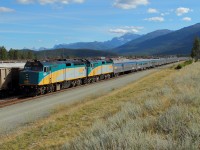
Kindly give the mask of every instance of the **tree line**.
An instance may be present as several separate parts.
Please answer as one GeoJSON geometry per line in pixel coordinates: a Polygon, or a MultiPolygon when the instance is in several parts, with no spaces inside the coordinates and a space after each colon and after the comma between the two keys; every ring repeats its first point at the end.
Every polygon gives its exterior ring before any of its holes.
{"type": "Polygon", "coordinates": [[[191,56],[196,62],[199,58],[200,60],[200,41],[199,37],[196,37],[194,41],[193,46],[191,53],[191,56]]]}
{"type": "Polygon", "coordinates": [[[19,50],[13,49],[11,48],[8,52],[4,46],[1,46],[0,49],[0,60],[21,60],[34,59],[35,57],[32,51],[28,50],[24,50],[23,52],[23,50],[19,50]]]}

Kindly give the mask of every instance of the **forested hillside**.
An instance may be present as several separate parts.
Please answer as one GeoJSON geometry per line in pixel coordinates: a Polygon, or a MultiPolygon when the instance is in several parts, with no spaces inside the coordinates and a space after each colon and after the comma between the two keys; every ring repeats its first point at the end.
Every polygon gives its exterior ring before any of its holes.
{"type": "Polygon", "coordinates": [[[9,51],[4,47],[0,47],[0,60],[19,60],[36,59],[40,59],[57,58],[68,58],[85,57],[93,57],[112,56],[116,56],[117,54],[110,52],[94,50],[84,49],[73,50],[69,49],[63,49],[45,50],[40,51],[26,50],[22,50],[10,49],[9,51]]]}

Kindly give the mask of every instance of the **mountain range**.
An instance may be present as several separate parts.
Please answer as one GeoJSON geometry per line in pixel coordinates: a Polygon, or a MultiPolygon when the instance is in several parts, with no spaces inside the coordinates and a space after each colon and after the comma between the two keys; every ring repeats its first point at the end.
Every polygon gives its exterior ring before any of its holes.
{"type": "Polygon", "coordinates": [[[193,44],[194,38],[198,36],[200,37],[200,23],[198,23],[175,31],[173,31],[166,29],[158,30],[142,35],[135,34],[131,33],[128,33],[120,37],[116,37],[110,40],[103,42],[82,42],[67,44],[63,44],[55,45],[54,48],[47,50],[43,47],[38,54],[40,55],[45,52],[48,52],[49,56],[51,53],[52,55],[57,54],[49,51],[55,50],[59,53],[59,57],[63,52],[65,56],[67,53],[72,56],[76,56],[80,57],[83,55],[84,57],[91,56],[101,56],[106,55],[106,56],[118,54],[119,55],[178,55],[189,55],[191,51],[193,44]]]}
{"type": "Polygon", "coordinates": [[[198,36],[200,36],[200,23],[187,27],[181,29],[176,31],[163,30],[159,30],[145,35],[137,39],[131,41],[121,46],[111,50],[112,52],[116,52],[122,54],[144,55],[173,55],[177,54],[186,55],[190,54],[193,44],[194,38],[198,36]],[[150,36],[153,34],[155,36],[150,36]],[[158,33],[157,35],[154,33],[158,33]],[[162,33],[164,34],[159,34],[162,33]]]}
{"type": "Polygon", "coordinates": [[[141,36],[138,38],[134,40],[128,42],[118,47],[113,49],[112,51],[113,51],[120,53],[131,52],[132,50],[133,49],[139,44],[144,42],[158,37],[161,36],[165,35],[169,33],[173,32],[173,31],[165,29],[161,30],[157,30],[146,34],[141,36]]]}
{"type": "Polygon", "coordinates": [[[115,48],[124,44],[135,39],[139,38],[141,35],[129,33],[128,33],[124,35],[119,37],[116,37],[110,40],[103,42],[96,42],[98,41],[90,42],[80,42],[68,44],[63,44],[55,45],[53,49],[67,48],[68,49],[85,49],[102,50],[106,50],[115,48]]]}

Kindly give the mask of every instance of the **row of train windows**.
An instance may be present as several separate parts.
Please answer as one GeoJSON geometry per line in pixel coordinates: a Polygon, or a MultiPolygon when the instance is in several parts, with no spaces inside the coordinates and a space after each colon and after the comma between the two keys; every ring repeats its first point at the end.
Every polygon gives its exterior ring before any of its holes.
{"type": "MultiPolygon", "coordinates": [[[[94,64],[90,64],[86,65],[89,67],[93,67],[99,64],[97,63],[92,63],[94,64]]],[[[84,63],[74,63],[74,66],[85,65],[84,63]]],[[[70,63],[66,63],[66,66],[72,66],[72,64],[70,63]]],[[[106,64],[106,62],[102,62],[102,64],[106,64]]],[[[108,63],[109,63],[109,62],[108,61],[108,63]]]]}

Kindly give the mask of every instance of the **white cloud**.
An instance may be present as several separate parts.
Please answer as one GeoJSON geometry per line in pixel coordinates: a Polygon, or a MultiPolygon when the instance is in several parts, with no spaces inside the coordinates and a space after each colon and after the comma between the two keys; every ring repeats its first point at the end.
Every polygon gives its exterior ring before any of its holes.
{"type": "Polygon", "coordinates": [[[164,12],[166,13],[162,13],[159,15],[164,16],[171,14],[168,12],[164,12]]]}
{"type": "Polygon", "coordinates": [[[83,0],[17,0],[19,3],[24,4],[38,3],[42,5],[49,4],[59,3],[62,4],[77,3],[82,3],[85,1],[83,0]]]}
{"type": "Polygon", "coordinates": [[[123,9],[133,9],[140,5],[147,5],[149,2],[149,0],[115,0],[114,5],[116,7],[123,9]]]}
{"type": "Polygon", "coordinates": [[[24,4],[29,4],[34,2],[34,0],[17,0],[19,3],[24,4]]]}
{"type": "Polygon", "coordinates": [[[110,29],[109,32],[114,33],[120,34],[133,33],[137,33],[141,31],[139,30],[141,30],[145,27],[133,26],[125,26],[123,27],[114,29],[110,29]]]}
{"type": "Polygon", "coordinates": [[[6,13],[9,12],[13,12],[15,10],[10,8],[4,7],[0,7],[0,12],[6,13]]]}
{"type": "Polygon", "coordinates": [[[124,29],[111,29],[108,31],[112,33],[123,34],[128,33],[128,31],[124,29]]]}
{"type": "Polygon", "coordinates": [[[154,17],[145,19],[144,20],[158,22],[163,22],[164,20],[164,18],[162,17],[154,17]]]}
{"type": "Polygon", "coordinates": [[[158,13],[158,10],[153,8],[150,8],[146,11],[149,13],[158,13]]]}
{"type": "Polygon", "coordinates": [[[180,7],[176,9],[176,12],[177,16],[181,16],[181,15],[189,13],[191,11],[193,11],[189,8],[180,7]]]}
{"type": "Polygon", "coordinates": [[[189,17],[185,17],[181,20],[186,21],[190,21],[193,20],[189,17]]]}

